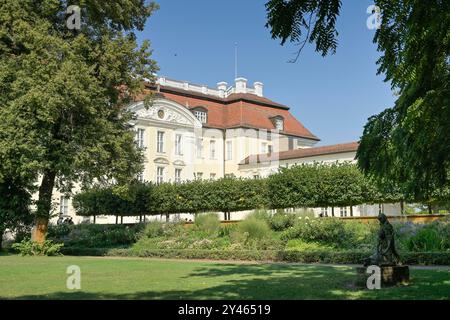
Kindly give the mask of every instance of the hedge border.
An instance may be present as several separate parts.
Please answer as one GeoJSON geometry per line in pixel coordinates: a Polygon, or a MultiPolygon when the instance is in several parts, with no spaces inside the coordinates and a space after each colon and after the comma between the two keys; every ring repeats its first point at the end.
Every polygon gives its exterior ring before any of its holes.
{"type": "MultiPolygon", "coordinates": [[[[60,251],[65,255],[82,256],[105,256],[128,257],[148,257],[178,259],[200,259],[221,260],[281,262],[302,263],[348,264],[361,264],[363,260],[369,256],[372,252],[358,250],[336,251],[308,251],[286,250],[210,250],[188,249],[149,249],[137,250],[121,248],[94,248],[64,247],[60,251]]],[[[400,255],[404,264],[417,265],[450,265],[450,252],[401,252],[400,255]]]]}

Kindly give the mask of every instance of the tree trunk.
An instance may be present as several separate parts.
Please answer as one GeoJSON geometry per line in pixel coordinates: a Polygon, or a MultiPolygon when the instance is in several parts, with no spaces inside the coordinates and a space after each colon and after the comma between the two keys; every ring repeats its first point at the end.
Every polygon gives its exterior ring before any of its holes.
{"type": "Polygon", "coordinates": [[[353,206],[350,206],[350,216],[353,217],[353,206]]]}
{"type": "Polygon", "coordinates": [[[164,216],[166,217],[166,222],[169,222],[170,216],[168,213],[164,216]]]}
{"type": "Polygon", "coordinates": [[[123,224],[123,216],[121,216],[121,218],[120,221],[121,219],[121,224],[123,224]]]}
{"type": "Polygon", "coordinates": [[[404,201],[402,200],[400,201],[401,215],[404,215],[405,211],[404,213],[404,201]]]}
{"type": "Polygon", "coordinates": [[[96,224],[96,215],[94,215],[93,218],[93,223],[96,224]]]}
{"type": "Polygon", "coordinates": [[[332,217],[336,216],[334,214],[334,207],[331,207],[332,212],[331,210],[332,216],[332,217]]]}
{"type": "Polygon", "coordinates": [[[428,213],[431,214],[432,214],[432,205],[430,204],[428,204],[428,213]]]}
{"type": "Polygon", "coordinates": [[[56,172],[51,170],[45,170],[44,173],[41,184],[39,188],[37,206],[35,222],[35,225],[32,232],[32,240],[41,243],[45,241],[46,234],[48,229],[48,223],[50,214],[52,197],[52,192],[54,187],[56,172]]]}
{"type": "Polygon", "coordinates": [[[142,215],[140,215],[139,218],[139,223],[142,223],[142,215]]]}
{"type": "Polygon", "coordinates": [[[116,215],[115,225],[116,224],[118,224],[118,215],[116,215]]]}
{"type": "Polygon", "coordinates": [[[3,236],[5,231],[4,229],[0,229],[0,251],[2,250],[2,246],[3,236]]]}

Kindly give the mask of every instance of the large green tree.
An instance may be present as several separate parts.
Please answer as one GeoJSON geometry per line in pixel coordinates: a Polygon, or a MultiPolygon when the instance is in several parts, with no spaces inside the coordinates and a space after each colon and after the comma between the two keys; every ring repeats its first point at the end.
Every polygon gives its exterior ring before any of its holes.
{"type": "Polygon", "coordinates": [[[67,18],[74,18],[73,13],[67,14],[67,0],[0,0],[0,182],[9,177],[38,180],[38,198],[36,203],[34,240],[40,241],[44,240],[51,209],[52,193],[55,187],[63,191],[69,191],[75,183],[85,184],[95,179],[99,181],[114,179],[120,183],[129,181],[142,167],[142,155],[133,142],[133,132],[126,126],[131,115],[123,109],[141,89],[143,78],[151,78],[157,68],[151,57],[148,40],[138,46],[133,30],[142,30],[147,19],[157,7],[155,3],[147,3],[143,0],[119,0],[107,2],[79,0],[81,29],[68,29],[67,18]]]}
{"type": "MultiPolygon", "coordinates": [[[[380,25],[373,38],[381,54],[377,62],[378,66],[378,73],[383,73],[398,95],[395,105],[370,118],[365,126],[357,154],[358,164],[363,171],[381,183],[400,184],[408,198],[425,201],[448,197],[448,187],[450,183],[450,90],[449,86],[450,40],[450,1],[436,0],[374,0],[381,13],[380,25]]],[[[271,31],[272,37],[281,39],[282,44],[289,41],[300,44],[298,55],[305,44],[314,42],[316,51],[325,56],[329,53],[334,53],[337,47],[337,36],[336,21],[341,9],[341,0],[271,0],[266,3],[268,21],[267,26],[271,31]]]]}

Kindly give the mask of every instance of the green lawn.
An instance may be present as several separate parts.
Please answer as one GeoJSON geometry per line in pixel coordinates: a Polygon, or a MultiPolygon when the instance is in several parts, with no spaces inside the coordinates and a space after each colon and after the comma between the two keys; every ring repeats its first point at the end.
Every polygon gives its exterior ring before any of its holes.
{"type": "Polygon", "coordinates": [[[260,299],[448,299],[450,295],[450,269],[423,270],[411,269],[412,283],[408,286],[370,291],[353,289],[353,281],[356,271],[351,267],[346,267],[282,264],[252,264],[207,262],[172,260],[99,258],[87,257],[24,257],[12,256],[0,256],[0,298],[39,299],[260,299]],[[81,268],[81,290],[73,291],[66,289],[66,267],[75,264],[81,268]]]}

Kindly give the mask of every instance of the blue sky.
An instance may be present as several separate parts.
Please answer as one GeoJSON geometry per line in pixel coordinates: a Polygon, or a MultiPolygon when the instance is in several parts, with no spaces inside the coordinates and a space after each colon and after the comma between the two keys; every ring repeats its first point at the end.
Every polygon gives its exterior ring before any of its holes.
{"type": "Polygon", "coordinates": [[[312,45],[305,47],[299,59],[295,64],[286,62],[293,57],[296,48],[293,44],[280,45],[278,40],[271,39],[269,29],[265,28],[266,17],[265,4],[266,0],[230,0],[226,1],[206,0],[157,0],[161,8],[147,22],[145,30],[138,33],[138,40],[148,39],[152,42],[153,57],[158,63],[160,70],[159,74],[172,78],[215,87],[217,82],[226,81],[231,85],[234,80],[234,43],[238,42],[238,76],[246,77],[251,85],[254,81],[264,82],[264,95],[274,101],[288,105],[295,116],[311,131],[321,139],[320,145],[331,144],[358,140],[368,117],[392,106],[395,99],[390,88],[390,84],[384,82],[384,75],[376,75],[377,67],[375,63],[379,55],[372,41],[375,31],[367,28],[366,21],[369,16],[366,12],[367,7],[374,2],[367,0],[344,0],[337,27],[339,32],[337,53],[323,58],[320,54],[315,52],[312,45]]]}

